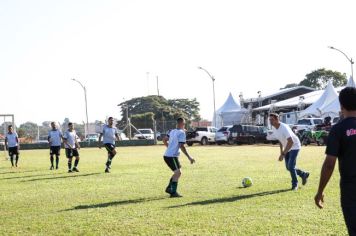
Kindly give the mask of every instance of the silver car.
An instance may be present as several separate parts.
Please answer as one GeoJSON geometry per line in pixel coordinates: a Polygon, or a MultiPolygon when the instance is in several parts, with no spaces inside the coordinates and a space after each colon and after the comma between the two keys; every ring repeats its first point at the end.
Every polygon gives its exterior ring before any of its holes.
{"type": "Polygon", "coordinates": [[[219,145],[226,143],[228,143],[228,139],[230,135],[230,128],[232,128],[232,125],[228,125],[230,126],[224,126],[219,129],[216,133],[215,138],[216,143],[219,145]]]}

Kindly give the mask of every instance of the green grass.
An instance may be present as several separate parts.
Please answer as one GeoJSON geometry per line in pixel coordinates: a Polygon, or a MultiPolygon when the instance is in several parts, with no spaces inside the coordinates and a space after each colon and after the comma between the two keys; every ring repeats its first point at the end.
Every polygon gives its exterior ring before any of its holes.
{"type": "Polygon", "coordinates": [[[48,150],[21,151],[20,168],[11,170],[9,161],[0,161],[0,235],[190,235],[347,235],[339,202],[339,189],[338,185],[339,175],[336,170],[326,190],[326,208],[322,210],[316,209],[313,199],[318,183],[320,170],[324,157],[322,147],[305,147],[299,155],[298,166],[311,172],[308,184],[296,192],[288,191],[290,187],[290,176],[282,163],[277,161],[279,150],[278,146],[210,146],[202,147],[197,145],[188,149],[198,162],[191,166],[185,157],[181,155],[182,177],[179,184],[179,192],[185,197],[178,199],[171,199],[163,192],[171,174],[162,157],[164,146],[134,147],[118,147],[119,157],[114,159],[111,174],[104,174],[105,151],[97,149],[81,149],[80,173],[67,174],[63,149],[59,171],[48,171],[49,164],[48,150]],[[255,181],[251,188],[241,188],[241,179],[249,175],[255,181]]]}

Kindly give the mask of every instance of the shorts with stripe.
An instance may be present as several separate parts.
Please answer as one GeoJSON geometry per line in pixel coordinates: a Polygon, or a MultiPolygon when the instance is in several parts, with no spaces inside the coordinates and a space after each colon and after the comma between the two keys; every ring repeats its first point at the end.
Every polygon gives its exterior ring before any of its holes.
{"type": "Polygon", "coordinates": [[[170,157],[164,156],[164,160],[168,166],[172,171],[179,170],[181,167],[178,157],[170,157]]]}
{"type": "Polygon", "coordinates": [[[67,148],[65,149],[66,155],[66,157],[69,158],[75,157],[79,157],[79,153],[77,149],[73,149],[67,148]]]}
{"type": "Polygon", "coordinates": [[[113,156],[113,152],[115,149],[115,145],[110,143],[105,143],[104,145],[108,153],[108,154],[112,154],[113,156]]]}
{"type": "Polygon", "coordinates": [[[60,154],[60,152],[61,146],[50,146],[50,155],[55,155],[59,156],[60,154]]]}
{"type": "Polygon", "coordinates": [[[9,147],[8,150],[9,156],[18,155],[19,153],[18,147],[16,146],[14,147],[9,147]]]}

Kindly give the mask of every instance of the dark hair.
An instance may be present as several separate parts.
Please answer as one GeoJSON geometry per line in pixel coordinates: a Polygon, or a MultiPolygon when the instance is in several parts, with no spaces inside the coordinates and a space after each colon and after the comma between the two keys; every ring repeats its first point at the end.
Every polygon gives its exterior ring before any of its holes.
{"type": "Polygon", "coordinates": [[[12,128],[13,126],[12,125],[8,125],[8,128],[12,128]]]}
{"type": "Polygon", "coordinates": [[[276,113],[270,113],[269,116],[275,118],[275,119],[279,119],[279,115],[276,113]]]}
{"type": "Polygon", "coordinates": [[[181,117],[177,119],[177,122],[178,124],[183,122],[184,120],[184,118],[181,118],[181,117]]]}
{"type": "Polygon", "coordinates": [[[73,124],[74,123],[70,122],[69,121],[68,126],[73,125],[73,124]]]}
{"type": "Polygon", "coordinates": [[[342,107],[347,110],[350,111],[356,111],[356,88],[352,87],[347,87],[343,89],[342,89],[339,95],[339,101],[342,107]]]}
{"type": "Polygon", "coordinates": [[[109,117],[108,120],[113,119],[113,117],[109,117]]]}

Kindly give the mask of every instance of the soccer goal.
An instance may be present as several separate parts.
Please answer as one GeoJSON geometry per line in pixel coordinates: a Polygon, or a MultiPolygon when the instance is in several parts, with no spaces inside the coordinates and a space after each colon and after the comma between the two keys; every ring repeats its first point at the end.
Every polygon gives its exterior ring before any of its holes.
{"type": "Polygon", "coordinates": [[[0,131],[0,146],[3,146],[3,150],[4,158],[6,161],[8,158],[8,156],[6,152],[7,151],[5,147],[5,138],[7,131],[7,129],[8,125],[12,125],[15,132],[16,132],[15,119],[13,118],[15,118],[13,114],[0,114],[0,124],[2,120],[2,123],[0,131]]]}

